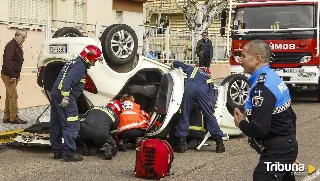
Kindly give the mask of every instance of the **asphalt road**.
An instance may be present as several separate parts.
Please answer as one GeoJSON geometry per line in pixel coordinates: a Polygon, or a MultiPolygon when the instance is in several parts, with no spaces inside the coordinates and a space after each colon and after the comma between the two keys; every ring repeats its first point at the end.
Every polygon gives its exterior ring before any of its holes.
{"type": "MultiPolygon", "coordinates": [[[[0,180],[6,180],[10,181],[17,180],[22,180],[26,181],[31,180],[93,180],[97,181],[114,180],[140,180],[134,177],[135,151],[131,150],[127,152],[118,152],[118,154],[113,160],[109,161],[104,160],[102,156],[96,155],[85,157],[83,162],[73,163],[66,163],[58,161],[52,159],[52,155],[49,148],[37,147],[25,147],[11,148],[5,147],[0,152],[0,180]]],[[[172,168],[172,175],[163,180],[188,180],[241,181],[252,180],[252,172],[257,163],[258,155],[248,146],[246,137],[242,136],[233,138],[225,142],[227,151],[221,154],[214,153],[215,145],[212,141],[208,143],[212,146],[204,146],[201,151],[189,150],[184,154],[175,153],[175,157],[172,168]]],[[[320,118],[319,104],[314,100],[297,100],[293,102],[293,107],[297,115],[297,137],[299,144],[299,152],[298,159],[306,166],[310,164],[317,168],[320,168],[320,142],[318,138],[320,127],[320,118]]],[[[296,176],[297,180],[301,180],[308,175],[306,171],[296,176]]]]}

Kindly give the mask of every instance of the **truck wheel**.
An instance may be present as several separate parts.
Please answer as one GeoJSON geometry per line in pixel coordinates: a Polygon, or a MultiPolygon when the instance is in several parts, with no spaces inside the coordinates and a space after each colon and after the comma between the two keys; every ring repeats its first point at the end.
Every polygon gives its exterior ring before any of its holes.
{"type": "Polygon", "coordinates": [[[114,64],[119,65],[123,65],[128,63],[134,61],[135,57],[137,53],[138,45],[138,41],[137,36],[133,29],[127,25],[123,24],[119,24],[119,25],[112,27],[109,31],[105,37],[101,37],[102,48],[103,48],[105,52],[104,57],[107,62],[111,62],[114,64]]]}
{"type": "Polygon", "coordinates": [[[234,74],[236,75],[232,77],[229,82],[227,94],[227,101],[228,107],[229,105],[231,109],[238,108],[241,110],[243,110],[245,103],[248,98],[248,95],[250,88],[251,85],[246,76],[238,74],[234,74]]]}
{"type": "Polygon", "coordinates": [[[56,31],[52,37],[52,38],[65,37],[81,37],[85,36],[77,29],[72,27],[64,27],[56,31]]]}

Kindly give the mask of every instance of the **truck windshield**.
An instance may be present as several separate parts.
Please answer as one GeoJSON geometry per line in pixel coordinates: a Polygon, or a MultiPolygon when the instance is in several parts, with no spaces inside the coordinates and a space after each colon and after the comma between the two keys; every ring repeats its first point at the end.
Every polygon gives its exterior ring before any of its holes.
{"type": "Polygon", "coordinates": [[[276,29],[299,28],[313,28],[314,26],[313,9],[313,5],[289,5],[285,6],[272,6],[246,7],[237,9],[235,16],[234,25],[234,30],[241,29],[276,29]]]}

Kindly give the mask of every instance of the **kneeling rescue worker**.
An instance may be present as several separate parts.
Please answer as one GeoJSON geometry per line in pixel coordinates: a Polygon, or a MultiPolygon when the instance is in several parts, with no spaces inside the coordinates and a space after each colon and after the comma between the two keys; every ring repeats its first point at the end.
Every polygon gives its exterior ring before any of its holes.
{"type": "Polygon", "coordinates": [[[182,68],[187,75],[185,86],[182,109],[182,115],[179,119],[177,127],[176,126],[175,136],[179,138],[178,144],[175,148],[175,152],[180,152],[182,153],[187,151],[188,147],[186,140],[188,134],[189,128],[189,121],[190,113],[195,103],[197,103],[204,116],[204,118],[207,128],[216,144],[216,152],[219,153],[225,152],[225,148],[222,137],[225,136],[221,130],[213,113],[214,111],[213,105],[214,97],[214,87],[213,83],[211,79],[211,73],[209,69],[205,67],[195,67],[187,65],[182,62],[178,61],[174,61],[172,65],[174,69],[175,68],[182,68]]]}
{"type": "Polygon", "coordinates": [[[81,128],[79,134],[79,135],[82,139],[89,140],[95,143],[98,147],[103,147],[105,154],[105,159],[107,160],[111,160],[113,156],[117,154],[116,140],[112,137],[112,132],[118,128],[119,122],[119,118],[113,110],[108,106],[94,106],[89,112],[85,119],[81,124],[81,128]]]}
{"type": "Polygon", "coordinates": [[[82,161],[83,157],[76,154],[76,146],[75,139],[77,138],[80,127],[80,122],[78,116],[78,112],[76,100],[82,93],[84,89],[86,77],[87,69],[94,65],[97,60],[102,60],[102,53],[100,49],[96,46],[92,45],[87,45],[83,50],[78,57],[74,59],[67,62],[62,69],[59,74],[53,86],[51,94],[51,106],[50,129],[50,141],[54,154],[54,159],[59,159],[63,158],[64,161],[82,161]],[[62,144],[62,136],[64,139],[64,144],[62,144]]]}

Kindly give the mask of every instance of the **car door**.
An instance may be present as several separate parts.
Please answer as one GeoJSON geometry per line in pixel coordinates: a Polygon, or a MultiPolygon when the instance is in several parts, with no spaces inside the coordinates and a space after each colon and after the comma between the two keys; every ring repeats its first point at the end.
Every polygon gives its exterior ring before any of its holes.
{"type": "Polygon", "coordinates": [[[182,101],[184,90],[184,75],[182,69],[174,69],[163,75],[160,83],[158,93],[155,104],[154,109],[151,114],[151,118],[149,128],[147,129],[146,136],[149,137],[164,137],[170,132],[171,132],[176,123],[177,120],[175,115],[179,110],[182,101]],[[155,124],[157,121],[159,124],[155,124]]]}

